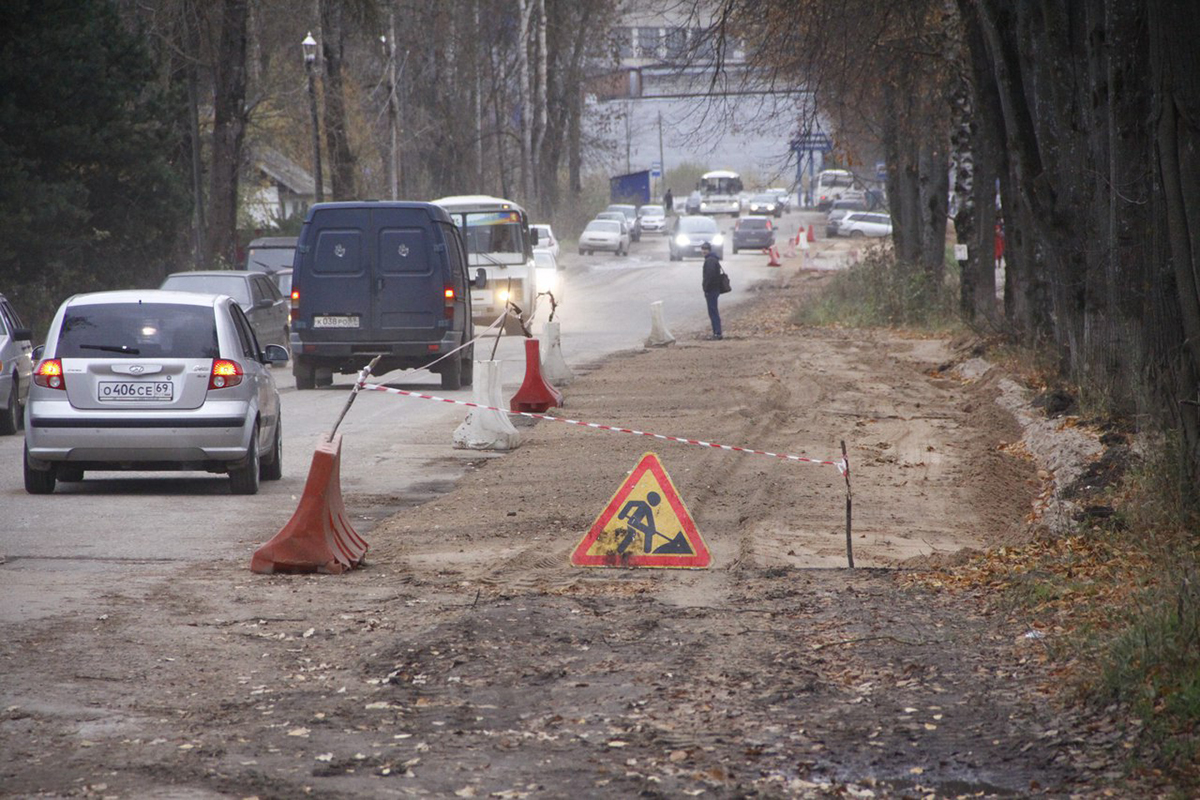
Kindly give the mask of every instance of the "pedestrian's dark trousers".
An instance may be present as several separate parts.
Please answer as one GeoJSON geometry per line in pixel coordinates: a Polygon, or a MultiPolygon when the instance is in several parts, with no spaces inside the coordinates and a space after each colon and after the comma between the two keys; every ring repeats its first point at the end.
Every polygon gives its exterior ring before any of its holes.
{"type": "Polygon", "coordinates": [[[718,307],[719,291],[705,291],[708,313],[711,321],[712,331],[714,336],[722,336],[721,322],[718,307]]]}

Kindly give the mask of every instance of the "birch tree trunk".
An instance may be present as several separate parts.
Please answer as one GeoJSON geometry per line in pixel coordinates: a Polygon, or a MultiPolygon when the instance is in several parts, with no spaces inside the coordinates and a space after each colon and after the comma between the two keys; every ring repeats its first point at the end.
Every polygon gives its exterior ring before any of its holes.
{"type": "Polygon", "coordinates": [[[534,7],[531,0],[517,0],[518,5],[519,29],[517,44],[518,71],[520,86],[520,169],[521,195],[520,202],[528,204],[531,190],[532,162],[532,80],[529,62],[529,51],[531,19],[534,7]]]}

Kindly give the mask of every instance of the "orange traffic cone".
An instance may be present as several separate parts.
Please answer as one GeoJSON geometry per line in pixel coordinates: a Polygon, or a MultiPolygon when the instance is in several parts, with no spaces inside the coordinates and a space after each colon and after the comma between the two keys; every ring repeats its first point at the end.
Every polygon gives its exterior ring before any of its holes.
{"type": "Polygon", "coordinates": [[[777,247],[773,245],[767,250],[770,257],[767,267],[780,267],[782,265],[779,259],[777,247]]]}
{"type": "Polygon", "coordinates": [[[815,225],[809,224],[807,231],[807,242],[812,243],[816,241],[815,236],[815,225]]]}
{"type": "Polygon", "coordinates": [[[517,412],[542,413],[554,407],[561,407],[564,399],[562,393],[545,381],[541,373],[539,339],[528,337],[525,341],[526,355],[526,373],[522,385],[510,400],[510,410],[517,412]]]}
{"type": "Polygon", "coordinates": [[[359,565],[368,548],[367,543],[354,530],[347,519],[340,487],[341,434],[320,443],[315,451],[306,484],[299,505],[289,521],[274,537],[255,552],[251,561],[251,571],[264,574],[316,572],[338,574],[359,565]]]}

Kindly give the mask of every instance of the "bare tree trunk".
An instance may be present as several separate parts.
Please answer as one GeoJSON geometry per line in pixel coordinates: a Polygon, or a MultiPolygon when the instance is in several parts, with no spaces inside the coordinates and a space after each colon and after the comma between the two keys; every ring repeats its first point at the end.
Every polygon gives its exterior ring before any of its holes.
{"type": "Polygon", "coordinates": [[[238,191],[242,146],[246,122],[245,111],[248,0],[223,0],[220,28],[220,43],[217,55],[214,110],[211,181],[209,197],[209,240],[213,259],[233,266],[237,260],[237,221],[238,191]]]}
{"type": "Polygon", "coordinates": [[[517,41],[518,74],[520,85],[520,141],[521,147],[520,162],[521,202],[528,204],[531,189],[532,155],[533,94],[529,61],[529,43],[530,27],[533,9],[533,0],[518,0],[519,31],[517,41]]]}
{"type": "Polygon", "coordinates": [[[1200,113],[1200,78],[1196,66],[1195,38],[1200,32],[1200,13],[1193,5],[1184,9],[1174,3],[1151,0],[1149,6],[1150,52],[1153,56],[1152,83],[1158,105],[1156,137],[1157,165],[1164,197],[1167,239],[1166,249],[1172,264],[1178,324],[1177,332],[1182,334],[1182,346],[1168,344],[1173,337],[1169,328],[1158,332],[1162,356],[1175,352],[1163,377],[1171,379],[1167,390],[1168,412],[1179,421],[1184,441],[1185,474],[1189,477],[1187,491],[1194,501],[1200,474],[1200,113]]]}
{"type": "Polygon", "coordinates": [[[192,250],[193,268],[202,269],[211,261],[206,233],[202,146],[199,123],[200,92],[198,82],[198,62],[200,51],[199,21],[193,0],[185,0],[181,9],[181,46],[183,69],[186,75],[188,102],[187,132],[191,165],[193,204],[193,215],[192,250]]]}
{"type": "Polygon", "coordinates": [[[346,200],[356,197],[355,176],[355,159],[349,145],[342,73],[344,42],[343,8],[340,0],[320,0],[324,73],[323,77],[326,138],[329,157],[333,200],[346,200]]]}

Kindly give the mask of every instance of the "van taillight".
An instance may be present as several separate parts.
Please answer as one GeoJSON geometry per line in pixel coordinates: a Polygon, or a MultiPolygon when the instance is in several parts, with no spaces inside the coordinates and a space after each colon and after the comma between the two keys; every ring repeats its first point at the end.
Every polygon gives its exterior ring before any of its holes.
{"type": "Polygon", "coordinates": [[[299,303],[300,295],[298,289],[292,289],[290,296],[290,306],[293,312],[299,312],[299,303]]]}
{"type": "Polygon", "coordinates": [[[448,319],[452,319],[454,314],[454,305],[456,297],[456,293],[454,287],[445,287],[444,292],[445,316],[448,319]]]}
{"type": "Polygon", "coordinates": [[[46,359],[40,362],[33,376],[33,380],[36,385],[53,389],[65,390],[65,379],[60,359],[46,359]]]}
{"type": "Polygon", "coordinates": [[[768,220],[766,223],[766,229],[771,231],[772,227],[772,223],[768,220]]]}
{"type": "Polygon", "coordinates": [[[241,366],[235,361],[224,359],[213,359],[208,389],[220,389],[235,386],[241,383],[244,374],[241,366]]]}

